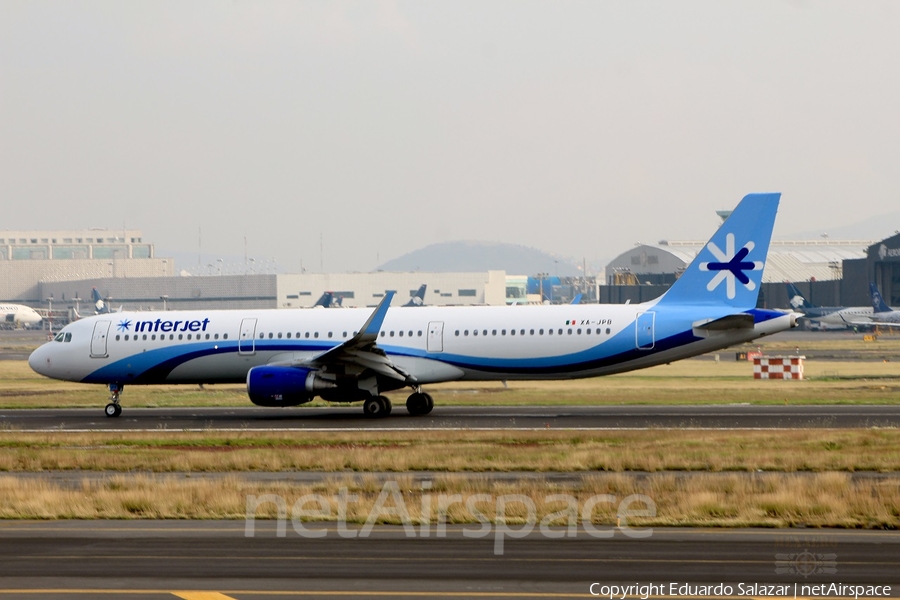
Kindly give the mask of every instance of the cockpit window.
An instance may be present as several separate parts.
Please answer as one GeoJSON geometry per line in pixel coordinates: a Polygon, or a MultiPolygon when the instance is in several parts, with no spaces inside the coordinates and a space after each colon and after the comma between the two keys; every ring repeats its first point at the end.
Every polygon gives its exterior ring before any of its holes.
{"type": "Polygon", "coordinates": [[[65,335],[63,332],[59,332],[54,339],[55,342],[63,342],[65,337],[65,335]]]}
{"type": "Polygon", "coordinates": [[[65,337],[64,341],[68,343],[69,341],[70,343],[72,339],[72,335],[70,332],[66,332],[68,333],[65,333],[65,337]]]}

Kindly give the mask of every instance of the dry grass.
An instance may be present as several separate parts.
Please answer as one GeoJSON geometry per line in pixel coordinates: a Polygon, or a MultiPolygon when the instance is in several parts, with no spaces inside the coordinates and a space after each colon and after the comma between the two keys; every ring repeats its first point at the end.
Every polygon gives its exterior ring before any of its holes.
{"type": "Polygon", "coordinates": [[[692,431],[668,430],[589,432],[549,431],[486,432],[242,432],[230,433],[200,432],[69,433],[65,432],[34,433],[0,432],[0,471],[92,470],[99,471],[202,472],[256,471],[451,472],[555,471],[567,472],[688,471],[775,471],[786,472],[865,471],[900,472],[900,431],[892,429],[753,431],[692,431]]]}
{"type": "MultiPolygon", "coordinates": [[[[448,507],[447,523],[474,523],[479,519],[465,504],[475,494],[488,494],[492,500],[475,502],[475,506],[492,521],[496,518],[496,498],[505,494],[523,494],[534,502],[538,521],[563,510],[566,504],[548,498],[553,494],[568,494],[577,500],[579,522],[587,499],[599,494],[611,494],[615,501],[597,503],[589,518],[596,524],[615,524],[618,503],[631,494],[644,494],[656,504],[656,516],[629,518],[629,526],[678,526],[777,527],[796,526],[897,529],[900,525],[900,478],[853,480],[848,474],[830,473],[806,476],[779,474],[751,475],[697,475],[688,477],[665,474],[647,477],[621,474],[591,475],[572,485],[562,486],[540,481],[498,483],[476,478],[438,477],[427,492],[403,475],[395,480],[403,503],[414,523],[437,522],[441,501],[457,494],[459,498],[448,507]],[[423,504],[423,494],[430,496],[423,504]]],[[[352,523],[365,523],[384,488],[379,480],[333,479],[320,484],[261,483],[232,476],[197,481],[174,476],[119,476],[101,481],[87,481],[74,488],[46,481],[21,480],[13,476],[0,476],[0,518],[32,519],[101,518],[126,519],[244,519],[249,496],[278,495],[289,509],[306,494],[319,494],[331,503],[330,520],[335,520],[337,495],[342,487],[359,498],[349,505],[347,520],[352,523]]],[[[265,502],[254,512],[258,518],[277,518],[277,505],[265,502]]],[[[523,505],[512,505],[507,522],[521,522],[525,515],[523,505]]],[[[382,515],[377,522],[401,523],[398,516],[382,515]]],[[[564,526],[567,517],[558,514],[547,522],[564,526]]],[[[393,500],[385,506],[398,506],[393,500]]]]}

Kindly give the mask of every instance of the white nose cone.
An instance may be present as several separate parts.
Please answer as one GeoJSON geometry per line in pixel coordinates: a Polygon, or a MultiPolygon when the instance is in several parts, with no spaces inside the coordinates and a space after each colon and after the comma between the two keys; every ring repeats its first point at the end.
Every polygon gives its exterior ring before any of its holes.
{"type": "Polygon", "coordinates": [[[47,350],[46,345],[42,345],[31,353],[28,360],[28,364],[32,370],[42,375],[48,376],[52,363],[49,351],[47,350]]]}

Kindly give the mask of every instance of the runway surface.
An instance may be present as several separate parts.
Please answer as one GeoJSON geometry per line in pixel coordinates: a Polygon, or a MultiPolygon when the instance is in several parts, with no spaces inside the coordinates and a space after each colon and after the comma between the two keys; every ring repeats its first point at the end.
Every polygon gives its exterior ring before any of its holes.
{"type": "Polygon", "coordinates": [[[284,537],[276,537],[276,521],[257,521],[251,538],[243,521],[84,521],[38,522],[9,521],[0,523],[0,598],[54,598],[119,597],[251,600],[266,597],[328,597],[489,598],[588,597],[591,583],[657,584],[684,583],[779,584],[838,582],[845,584],[893,585],[892,596],[900,590],[900,533],[871,531],[783,530],[652,529],[645,538],[628,537],[622,529],[596,527],[606,538],[595,537],[579,527],[576,537],[550,538],[538,528],[523,538],[504,537],[499,555],[496,530],[483,537],[472,537],[481,525],[448,526],[445,537],[438,537],[435,525],[424,538],[418,528],[410,538],[401,526],[377,526],[364,538],[356,526],[340,534],[335,524],[305,524],[323,536],[315,539],[298,534],[288,521],[284,537]]]}
{"type": "Polygon", "coordinates": [[[587,430],[661,428],[725,429],[838,428],[900,427],[900,405],[860,406],[791,406],[709,405],[703,406],[625,406],[495,407],[436,407],[432,413],[423,417],[411,417],[403,407],[397,407],[389,417],[380,419],[365,418],[360,407],[291,408],[287,409],[243,408],[163,408],[145,409],[125,407],[120,418],[106,418],[100,406],[95,409],[50,409],[0,410],[0,429],[29,431],[88,430],[233,430],[248,431],[261,430],[346,431],[369,430],[485,430],[502,429],[525,430],[555,428],[587,430]]]}

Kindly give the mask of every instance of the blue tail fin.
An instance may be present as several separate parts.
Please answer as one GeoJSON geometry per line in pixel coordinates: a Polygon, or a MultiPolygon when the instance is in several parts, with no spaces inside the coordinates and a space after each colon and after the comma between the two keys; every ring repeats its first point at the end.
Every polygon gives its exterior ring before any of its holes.
{"type": "Polygon", "coordinates": [[[104,301],[100,293],[96,287],[92,287],[92,299],[94,303],[95,314],[105,314],[109,312],[109,308],[104,301]]]}
{"type": "Polygon", "coordinates": [[[781,193],[765,193],[746,195],[732,213],[698,254],[681,276],[660,299],[658,304],[724,304],[742,310],[753,309],[756,305],[781,193]]]}
{"type": "Polygon", "coordinates": [[[796,286],[791,282],[786,282],[789,303],[793,309],[798,310],[816,308],[816,306],[812,304],[807,300],[796,286]]]}
{"type": "Polygon", "coordinates": [[[892,310],[885,302],[875,282],[870,282],[870,291],[874,313],[878,313],[891,312],[892,310]]]}
{"type": "Polygon", "coordinates": [[[406,307],[420,306],[424,306],[425,295],[427,287],[427,284],[422,284],[414,294],[412,294],[410,299],[406,304],[402,305],[406,307]]]}

